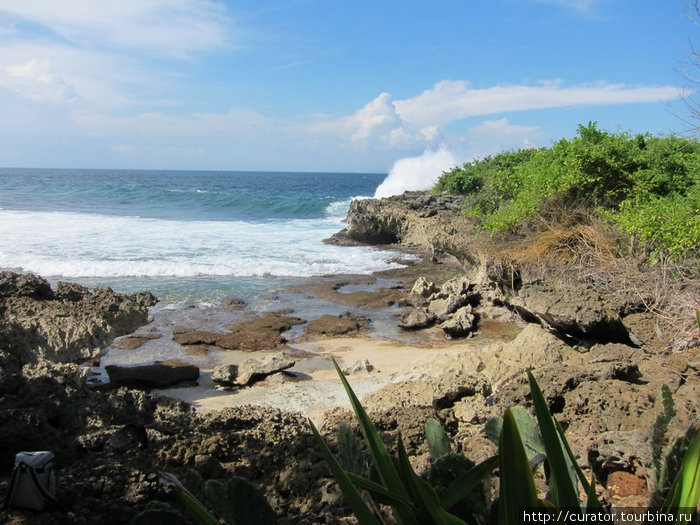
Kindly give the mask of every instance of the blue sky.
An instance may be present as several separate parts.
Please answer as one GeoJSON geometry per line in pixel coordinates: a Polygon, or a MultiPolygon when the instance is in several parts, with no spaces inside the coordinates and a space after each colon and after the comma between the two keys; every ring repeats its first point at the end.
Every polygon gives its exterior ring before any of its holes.
{"type": "Polygon", "coordinates": [[[594,120],[604,129],[659,133],[683,132],[685,109],[679,97],[691,86],[681,72],[698,30],[684,15],[691,0],[550,0],[330,1],[100,0],[45,0],[0,0],[0,166],[387,172],[397,166],[436,170],[508,148],[548,145],[563,136],[572,136],[578,124],[594,120]]]}

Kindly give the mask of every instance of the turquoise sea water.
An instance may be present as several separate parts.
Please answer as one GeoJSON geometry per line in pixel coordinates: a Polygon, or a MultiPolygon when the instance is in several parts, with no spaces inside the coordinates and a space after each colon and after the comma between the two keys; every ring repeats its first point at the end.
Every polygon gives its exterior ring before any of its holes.
{"type": "Polygon", "coordinates": [[[366,273],[395,266],[391,261],[395,254],[370,248],[350,248],[325,245],[321,241],[341,229],[351,198],[373,195],[386,174],[105,170],[27,169],[0,169],[0,268],[36,272],[52,280],[72,280],[92,286],[109,286],[124,293],[149,288],[165,303],[214,301],[230,294],[250,299],[263,296],[285,283],[306,277],[335,273],[366,273]]]}

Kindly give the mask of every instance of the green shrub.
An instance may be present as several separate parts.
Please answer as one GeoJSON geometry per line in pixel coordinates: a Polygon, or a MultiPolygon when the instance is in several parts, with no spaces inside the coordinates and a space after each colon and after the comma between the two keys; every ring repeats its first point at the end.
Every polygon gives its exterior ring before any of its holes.
{"type": "Polygon", "coordinates": [[[598,129],[595,123],[591,122],[586,126],[579,126],[578,136],[570,140],[562,139],[549,148],[504,153],[468,163],[443,174],[433,191],[465,194],[465,210],[469,214],[483,219],[483,226],[492,232],[518,232],[531,227],[532,220],[546,211],[553,202],[571,209],[586,209],[605,217],[619,228],[638,239],[648,252],[657,251],[675,259],[696,255],[700,242],[700,146],[698,142],[673,136],[663,137],[606,132],[598,129]]]}

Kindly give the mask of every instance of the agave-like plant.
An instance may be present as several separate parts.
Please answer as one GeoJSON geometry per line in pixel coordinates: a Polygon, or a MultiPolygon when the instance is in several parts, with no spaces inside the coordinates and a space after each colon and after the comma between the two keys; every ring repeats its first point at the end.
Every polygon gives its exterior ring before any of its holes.
{"type": "Polygon", "coordinates": [[[595,493],[595,481],[589,483],[577,463],[561,427],[551,415],[539,386],[533,375],[528,373],[535,412],[551,473],[550,486],[552,501],[537,498],[532,465],[525,450],[518,425],[512,409],[506,410],[499,439],[499,454],[475,466],[458,478],[447,488],[439,492],[413,471],[400,435],[397,444],[398,456],[395,460],[389,454],[380,436],[335,360],[334,365],[349,398],[379,477],[379,483],[343,469],[313,424],[309,423],[321,450],[347,501],[362,525],[372,525],[382,523],[373,510],[377,505],[368,505],[367,498],[390,505],[398,522],[404,524],[460,524],[465,522],[449,512],[452,507],[482,482],[497,466],[500,474],[499,523],[508,525],[522,522],[522,511],[527,508],[548,510],[557,507],[564,507],[580,513],[601,508],[595,493]],[[587,494],[586,504],[581,508],[578,487],[579,481],[587,494]]]}

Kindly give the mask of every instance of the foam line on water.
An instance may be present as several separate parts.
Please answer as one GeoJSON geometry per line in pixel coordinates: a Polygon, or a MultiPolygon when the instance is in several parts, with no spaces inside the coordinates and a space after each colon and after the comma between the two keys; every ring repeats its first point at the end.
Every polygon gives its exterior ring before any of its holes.
{"type": "Polygon", "coordinates": [[[396,254],[365,248],[351,248],[326,245],[321,242],[343,226],[336,219],[302,219],[271,221],[260,223],[240,221],[186,221],[113,216],[67,212],[37,212],[0,210],[0,267],[36,272],[48,276],[82,277],[155,276],[289,276],[310,276],[331,273],[363,273],[395,267],[389,260],[396,254]]]}

